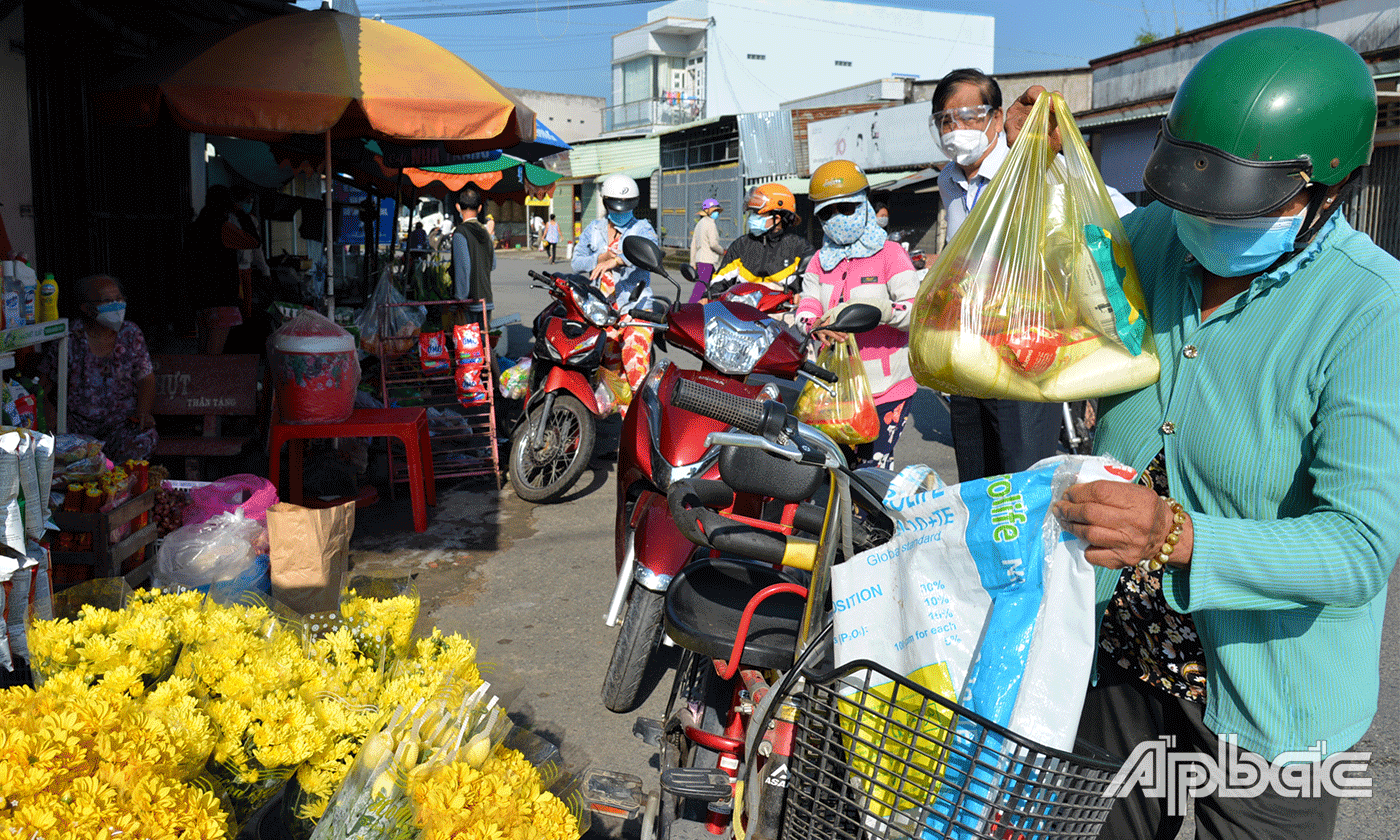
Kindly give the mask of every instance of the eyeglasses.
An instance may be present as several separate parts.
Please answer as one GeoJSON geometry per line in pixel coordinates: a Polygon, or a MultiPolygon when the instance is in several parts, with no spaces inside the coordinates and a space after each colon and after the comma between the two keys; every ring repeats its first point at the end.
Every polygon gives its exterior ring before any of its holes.
{"type": "Polygon", "coordinates": [[[816,212],[817,219],[823,222],[830,219],[834,215],[852,215],[860,205],[855,202],[841,202],[839,203],[827,205],[816,212]]]}
{"type": "Polygon", "coordinates": [[[968,106],[943,110],[932,113],[929,120],[929,128],[935,138],[944,133],[959,127],[977,129],[985,128],[990,114],[993,109],[987,105],[968,106]]]}

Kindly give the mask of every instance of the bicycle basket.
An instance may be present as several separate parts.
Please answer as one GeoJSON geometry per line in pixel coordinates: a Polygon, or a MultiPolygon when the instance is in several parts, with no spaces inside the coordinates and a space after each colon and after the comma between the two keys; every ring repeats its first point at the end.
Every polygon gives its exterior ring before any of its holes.
{"type": "Polygon", "coordinates": [[[1114,801],[1104,792],[1123,762],[1081,741],[1075,755],[1036,744],[874,663],[861,660],[826,674],[804,673],[805,682],[794,700],[797,711],[782,820],[781,840],[844,838],[851,840],[936,840],[1056,840],[1097,837],[1114,801]]]}

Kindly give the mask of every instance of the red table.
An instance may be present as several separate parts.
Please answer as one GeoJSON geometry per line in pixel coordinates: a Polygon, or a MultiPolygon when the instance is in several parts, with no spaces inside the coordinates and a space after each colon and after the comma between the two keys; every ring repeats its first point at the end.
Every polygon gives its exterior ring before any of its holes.
{"type": "Polygon", "coordinates": [[[426,409],[417,408],[357,409],[344,421],[332,424],[288,424],[274,418],[271,431],[269,475],[274,483],[280,483],[280,454],[283,444],[289,444],[289,501],[299,505],[303,501],[302,468],[303,445],[306,439],[366,437],[397,437],[403,443],[407,457],[410,489],[415,531],[421,532],[427,529],[427,505],[436,505],[435,484],[426,409]]]}

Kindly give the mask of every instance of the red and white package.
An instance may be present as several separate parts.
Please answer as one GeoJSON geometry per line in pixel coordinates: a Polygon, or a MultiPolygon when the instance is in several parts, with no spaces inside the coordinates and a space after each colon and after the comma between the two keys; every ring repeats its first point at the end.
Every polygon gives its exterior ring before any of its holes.
{"type": "Polygon", "coordinates": [[[458,400],[464,405],[475,405],[487,402],[490,398],[489,372],[483,366],[463,364],[458,366],[455,377],[458,400]]]}
{"type": "Polygon", "coordinates": [[[420,362],[423,371],[428,372],[449,370],[451,366],[451,360],[447,345],[445,331],[421,333],[420,337],[420,362]]]}
{"type": "Polygon", "coordinates": [[[454,341],[456,349],[456,357],[458,364],[473,365],[485,365],[484,343],[482,337],[482,331],[479,324],[459,324],[454,327],[454,341]]]}

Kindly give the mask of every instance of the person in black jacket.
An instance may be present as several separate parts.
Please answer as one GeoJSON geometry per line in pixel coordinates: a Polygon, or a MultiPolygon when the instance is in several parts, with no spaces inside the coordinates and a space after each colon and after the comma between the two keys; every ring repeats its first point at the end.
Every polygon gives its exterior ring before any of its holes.
{"type": "Polygon", "coordinates": [[[737,283],[748,282],[796,292],[800,286],[802,269],[816,249],[796,230],[801,221],[795,212],[796,201],[791,191],[777,182],[758,186],[751,190],[746,203],[748,232],[732,242],[724,254],[709,284],[707,298],[715,298],[737,283]]]}

